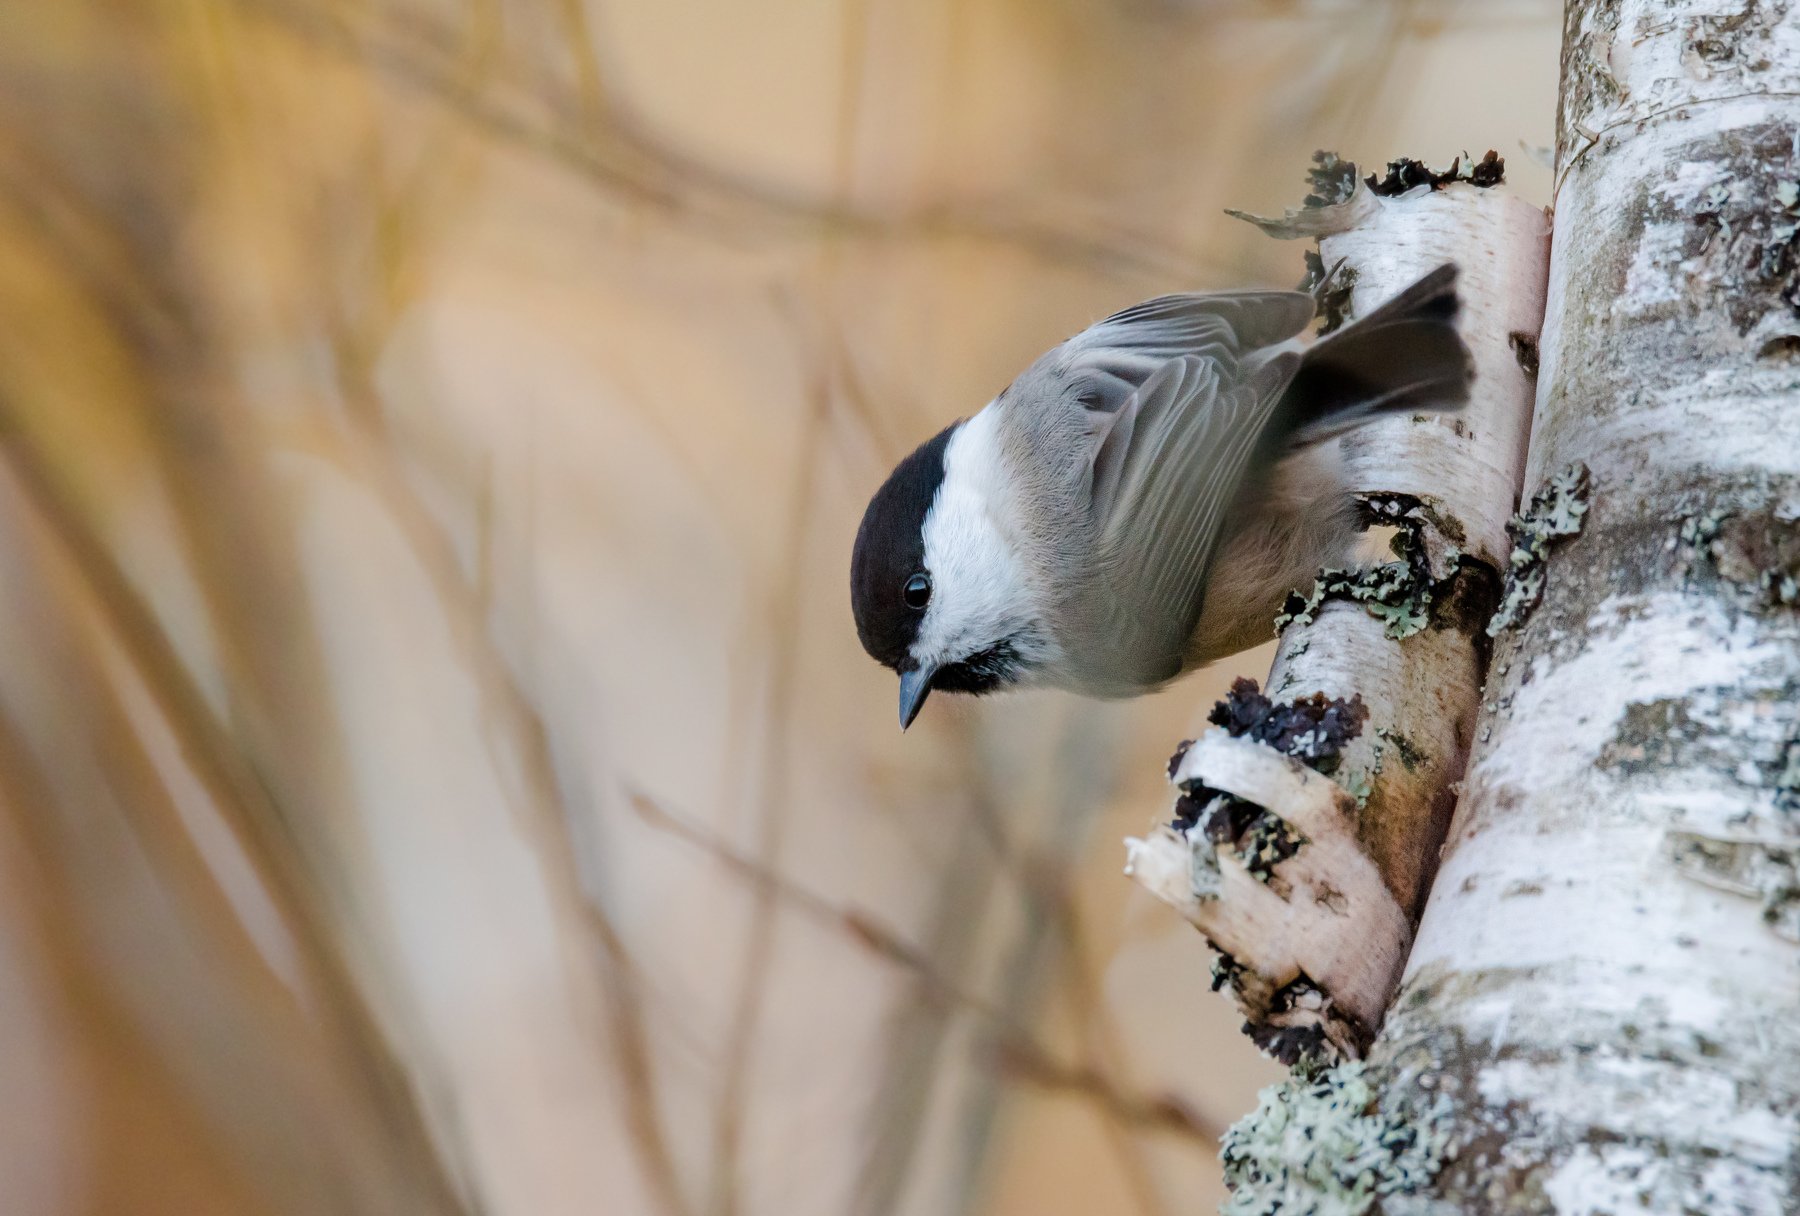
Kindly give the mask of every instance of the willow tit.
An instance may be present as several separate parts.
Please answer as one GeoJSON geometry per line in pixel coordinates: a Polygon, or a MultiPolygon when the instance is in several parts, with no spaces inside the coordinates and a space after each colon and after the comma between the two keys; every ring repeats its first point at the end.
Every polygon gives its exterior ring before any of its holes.
{"type": "Polygon", "coordinates": [[[1167,295],[1112,315],[1046,353],[973,417],[951,424],[903,460],[874,495],[859,526],[851,562],[852,603],[859,637],[868,654],[900,675],[900,725],[908,727],[933,689],[979,694],[1007,687],[1051,686],[1112,699],[1151,691],[1182,672],[1266,640],[1283,599],[1322,567],[1343,562],[1360,531],[1355,502],[1337,466],[1334,438],[1384,413],[1456,409],[1467,399],[1473,366],[1454,325],[1456,267],[1445,264],[1366,317],[1307,347],[1298,337],[1314,315],[1314,300],[1298,291],[1167,295]]]}

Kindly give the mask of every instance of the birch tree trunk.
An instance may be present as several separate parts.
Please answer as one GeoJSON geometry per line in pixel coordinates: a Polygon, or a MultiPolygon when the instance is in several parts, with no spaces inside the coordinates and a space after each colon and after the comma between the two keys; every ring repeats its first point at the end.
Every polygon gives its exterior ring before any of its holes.
{"type": "Polygon", "coordinates": [[[1482,1212],[1782,1214],[1800,1209],[1800,438],[1800,16],[1784,0],[1572,0],[1565,21],[1555,228],[1538,400],[1508,586],[1493,625],[1496,646],[1462,798],[1399,993],[1369,1059],[1286,1082],[1226,1140],[1231,1212],[1482,1212]]]}

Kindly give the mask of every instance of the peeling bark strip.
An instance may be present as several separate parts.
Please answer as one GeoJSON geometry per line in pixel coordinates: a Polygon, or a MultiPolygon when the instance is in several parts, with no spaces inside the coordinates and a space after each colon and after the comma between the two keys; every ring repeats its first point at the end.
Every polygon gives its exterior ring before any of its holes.
{"type": "MultiPolygon", "coordinates": [[[[1270,1164],[1237,1174],[1232,1212],[1609,1213],[1783,1216],[1800,1211],[1800,682],[1800,326],[1794,241],[1800,226],[1800,4],[1768,0],[1575,0],[1566,11],[1554,248],[1527,485],[1537,491],[1518,609],[1497,636],[1482,720],[1447,847],[1397,997],[1363,1071],[1313,1081],[1348,1097],[1328,1112],[1286,1097],[1298,1125],[1282,1138],[1233,1134],[1270,1164]],[[1371,1200],[1343,1192],[1358,1153],[1385,1169],[1368,1136],[1425,1093],[1443,1098],[1429,1126],[1447,1149],[1371,1200]],[[1289,1162],[1314,1130],[1338,1147],[1289,1162]]],[[[1360,685],[1377,718],[1382,700],[1360,685]]]]}
{"type": "MultiPolygon", "coordinates": [[[[1439,173],[1407,160],[1362,180],[1356,166],[1323,152],[1315,160],[1307,206],[1279,220],[1254,220],[1272,235],[1321,238],[1307,275],[1329,329],[1370,309],[1446,261],[1461,267],[1462,329],[1477,364],[1473,400],[1460,414],[1401,417],[1367,426],[1345,439],[1345,459],[1373,524],[1394,527],[1394,561],[1365,570],[1324,570],[1311,591],[1291,597],[1265,706],[1290,716],[1308,706],[1357,703],[1368,722],[1333,752],[1331,773],[1338,786],[1328,835],[1303,824],[1321,779],[1264,787],[1256,797],[1233,783],[1245,749],[1214,746],[1212,734],[1186,752],[1172,776],[1184,792],[1175,824],[1132,844],[1132,874],[1188,917],[1229,957],[1220,979],[1245,1012],[1251,1037],[1279,1058],[1360,1056],[1392,993],[1449,816],[1452,794],[1472,738],[1487,640],[1483,631],[1512,549],[1506,532],[1523,468],[1533,382],[1516,354],[1519,339],[1535,342],[1541,316],[1549,232],[1542,212],[1498,189],[1499,158],[1462,161],[1439,173]],[[1245,874],[1248,883],[1218,882],[1214,871],[1245,874]]],[[[1238,715],[1229,702],[1214,721],[1227,728],[1238,715]]]]}
{"type": "Polygon", "coordinates": [[[1207,803],[1183,830],[1161,825],[1144,840],[1129,840],[1127,873],[1201,929],[1230,961],[1223,970],[1259,1039],[1293,1059],[1324,1051],[1340,1055],[1358,1052],[1398,978],[1410,932],[1406,917],[1388,892],[1376,867],[1355,844],[1355,799],[1336,782],[1266,744],[1219,729],[1194,742],[1181,758],[1174,780],[1186,790],[1203,790],[1207,803]],[[1222,798],[1248,803],[1252,817],[1281,807],[1279,819],[1300,837],[1301,847],[1260,877],[1243,851],[1244,834],[1215,844],[1204,828],[1222,798]]]}

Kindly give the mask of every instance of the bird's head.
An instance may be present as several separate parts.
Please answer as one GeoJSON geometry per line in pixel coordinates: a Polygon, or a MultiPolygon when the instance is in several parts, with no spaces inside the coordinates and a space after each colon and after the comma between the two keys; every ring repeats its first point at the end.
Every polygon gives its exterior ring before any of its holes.
{"type": "Polygon", "coordinates": [[[1007,520],[1007,474],[994,441],[991,410],[950,426],[905,458],[874,495],[861,522],[852,557],[851,596],[860,641],[871,656],[900,675],[900,725],[908,727],[932,690],[978,694],[1034,682],[1057,652],[1044,622],[1030,564],[1007,520]]]}

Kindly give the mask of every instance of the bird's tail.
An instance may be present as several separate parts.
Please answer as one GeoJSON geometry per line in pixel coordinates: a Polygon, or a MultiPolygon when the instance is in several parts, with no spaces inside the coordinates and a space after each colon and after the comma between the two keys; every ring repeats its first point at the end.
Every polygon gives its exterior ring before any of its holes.
{"type": "Polygon", "coordinates": [[[1470,354],[1457,331],[1456,266],[1445,263],[1367,315],[1308,348],[1279,408],[1290,449],[1331,438],[1383,414],[1410,411],[1454,411],[1467,402],[1474,371],[1470,354]]]}

